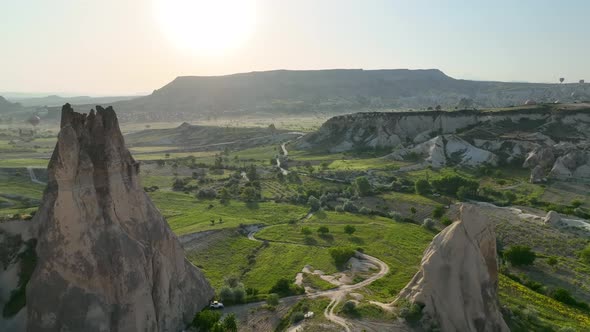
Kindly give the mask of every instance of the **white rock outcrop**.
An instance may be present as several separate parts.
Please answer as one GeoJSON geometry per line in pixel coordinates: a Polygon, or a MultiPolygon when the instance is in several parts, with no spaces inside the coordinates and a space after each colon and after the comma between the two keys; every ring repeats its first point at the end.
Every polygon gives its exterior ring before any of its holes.
{"type": "Polygon", "coordinates": [[[103,109],[99,107],[88,115],[75,113],[67,103],[62,110],[61,129],[56,146],[48,167],[49,181],[42,203],[33,220],[38,226],[37,265],[26,290],[27,316],[27,331],[81,331],[92,332],[115,331],[181,331],[195,314],[207,304],[215,293],[201,272],[186,259],[179,241],[157,209],[143,190],[138,175],[139,166],[126,148],[113,108],[103,109]]]}
{"type": "Polygon", "coordinates": [[[424,254],[419,271],[401,292],[396,302],[404,299],[422,306],[422,324],[433,323],[444,332],[469,331],[490,332],[509,331],[500,311],[500,305],[497,297],[498,287],[498,266],[496,256],[496,239],[493,225],[474,205],[462,205],[461,210],[461,219],[446,228],[434,238],[424,254]]]}
{"type": "Polygon", "coordinates": [[[392,153],[389,157],[396,160],[405,160],[412,154],[418,155],[425,158],[425,162],[436,168],[443,167],[450,164],[456,164],[466,166],[476,166],[484,164],[496,165],[498,162],[498,158],[494,153],[475,147],[468,142],[455,135],[446,135],[442,136],[437,136],[423,143],[417,145],[411,148],[401,149],[392,153]]]}

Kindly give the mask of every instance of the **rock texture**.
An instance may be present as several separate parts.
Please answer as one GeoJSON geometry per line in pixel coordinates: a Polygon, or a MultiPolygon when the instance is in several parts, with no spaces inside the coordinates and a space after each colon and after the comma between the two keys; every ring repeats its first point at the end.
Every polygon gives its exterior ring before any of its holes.
{"type": "Polygon", "coordinates": [[[437,136],[423,143],[418,144],[412,148],[408,149],[399,149],[387,157],[397,160],[405,160],[412,155],[417,155],[425,158],[424,161],[433,167],[437,168],[452,165],[475,166],[483,164],[497,165],[498,161],[498,157],[493,153],[476,147],[455,135],[444,135],[437,136]]]}
{"type": "Polygon", "coordinates": [[[468,331],[488,332],[509,331],[500,311],[500,306],[497,298],[498,280],[498,269],[496,257],[496,239],[492,223],[473,205],[462,205],[461,210],[461,220],[449,226],[433,239],[432,243],[425,251],[419,271],[405,288],[401,292],[397,301],[404,299],[423,305],[423,323],[434,322],[443,332],[468,331]]]}
{"type": "Polygon", "coordinates": [[[37,253],[39,261],[27,288],[27,331],[180,331],[197,311],[204,307],[213,296],[213,290],[199,270],[186,260],[180,243],[142,188],[138,176],[139,167],[125,146],[113,108],[104,109],[97,106],[97,112],[91,111],[88,115],[76,113],[67,103],[62,110],[61,128],[57,144],[48,167],[49,181],[41,206],[33,221],[39,223],[37,253]]]}
{"type": "Polygon", "coordinates": [[[519,165],[531,169],[531,181],[539,182],[545,179],[571,180],[581,178],[590,178],[590,110],[590,104],[538,105],[534,107],[495,111],[460,110],[452,112],[440,111],[361,113],[333,117],[324,123],[320,129],[295,142],[296,148],[335,152],[376,148],[393,150],[388,158],[425,164],[435,167],[458,165],[473,167],[484,165],[508,164],[519,165]]]}
{"type": "Polygon", "coordinates": [[[560,214],[554,211],[549,211],[543,220],[545,224],[554,225],[555,225],[559,224],[562,220],[560,214]]]}

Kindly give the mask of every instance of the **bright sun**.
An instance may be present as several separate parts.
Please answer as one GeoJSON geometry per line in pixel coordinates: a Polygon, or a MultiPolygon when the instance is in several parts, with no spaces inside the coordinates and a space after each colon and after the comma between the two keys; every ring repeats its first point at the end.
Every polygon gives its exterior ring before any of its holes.
{"type": "Polygon", "coordinates": [[[155,14],[162,28],[166,34],[174,43],[180,47],[201,53],[210,54],[218,54],[241,45],[247,41],[254,28],[256,17],[256,5],[255,0],[153,0],[155,14]]]}

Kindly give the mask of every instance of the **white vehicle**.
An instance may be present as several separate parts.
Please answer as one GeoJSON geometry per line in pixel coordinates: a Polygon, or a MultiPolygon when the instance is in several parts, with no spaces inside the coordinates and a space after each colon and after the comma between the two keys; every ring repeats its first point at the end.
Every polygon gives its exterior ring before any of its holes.
{"type": "Polygon", "coordinates": [[[212,309],[223,309],[224,307],[223,303],[216,301],[214,301],[210,303],[209,307],[212,309]]]}

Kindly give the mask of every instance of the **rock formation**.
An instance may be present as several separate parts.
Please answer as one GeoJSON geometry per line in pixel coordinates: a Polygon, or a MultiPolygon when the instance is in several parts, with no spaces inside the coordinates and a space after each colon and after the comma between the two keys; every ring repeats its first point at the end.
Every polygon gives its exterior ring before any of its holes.
{"type": "Polygon", "coordinates": [[[388,157],[397,160],[406,160],[408,156],[415,155],[425,157],[425,162],[436,168],[452,165],[475,166],[482,164],[496,165],[498,162],[498,157],[494,154],[488,151],[475,147],[459,137],[455,135],[444,135],[437,136],[425,142],[418,144],[414,147],[409,149],[401,149],[389,155],[388,157]]]}
{"type": "Polygon", "coordinates": [[[324,123],[318,131],[309,134],[294,143],[296,148],[336,152],[376,148],[394,150],[388,157],[395,160],[409,161],[437,167],[452,165],[468,166],[519,164],[532,170],[531,181],[539,182],[546,178],[565,180],[590,177],[590,108],[589,104],[578,104],[540,105],[534,108],[492,111],[461,110],[453,112],[440,111],[359,113],[333,117],[324,123]]]}
{"type": "Polygon", "coordinates": [[[555,225],[559,224],[562,220],[560,214],[554,211],[549,211],[543,220],[545,224],[554,225],[555,225]]]}
{"type": "Polygon", "coordinates": [[[531,183],[541,183],[546,181],[545,175],[545,171],[541,165],[537,165],[532,169],[529,181],[531,183]]]}
{"type": "Polygon", "coordinates": [[[404,299],[422,306],[423,323],[435,323],[443,332],[468,331],[488,332],[509,331],[500,311],[500,305],[497,297],[498,281],[498,267],[496,257],[496,239],[492,223],[474,206],[464,204],[461,208],[461,220],[449,226],[434,238],[431,244],[425,251],[419,271],[405,288],[401,292],[397,301],[404,299]]]}
{"type": "Polygon", "coordinates": [[[139,166],[125,146],[115,113],[111,107],[104,109],[97,105],[97,112],[91,111],[88,115],[76,113],[67,103],[62,110],[61,128],[57,144],[48,166],[49,182],[40,207],[33,220],[39,224],[37,252],[38,262],[27,288],[27,331],[179,331],[213,297],[213,291],[201,272],[187,260],[178,240],[142,188],[138,176],[139,166]]]}

